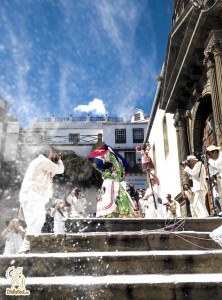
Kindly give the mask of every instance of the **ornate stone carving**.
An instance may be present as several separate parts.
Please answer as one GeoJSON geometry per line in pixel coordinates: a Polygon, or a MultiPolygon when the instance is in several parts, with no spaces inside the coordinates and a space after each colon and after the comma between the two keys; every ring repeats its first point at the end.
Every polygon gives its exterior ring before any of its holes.
{"type": "Polygon", "coordinates": [[[181,126],[185,127],[186,125],[186,117],[185,110],[183,109],[176,109],[174,116],[174,125],[176,128],[181,126]]]}
{"type": "Polygon", "coordinates": [[[221,81],[222,77],[222,31],[213,30],[210,35],[207,44],[205,52],[204,51],[205,57],[205,63],[207,67],[207,74],[209,77],[211,89],[211,93],[213,112],[215,125],[215,129],[217,141],[217,145],[222,143],[222,130],[221,125],[222,127],[222,108],[221,104],[222,98],[222,85],[221,81]]]}
{"type": "Polygon", "coordinates": [[[186,110],[185,115],[186,118],[188,119],[192,119],[192,115],[190,110],[186,110]]]}
{"type": "Polygon", "coordinates": [[[205,57],[207,53],[213,53],[215,55],[222,54],[222,31],[220,30],[212,30],[207,41],[204,54],[205,54],[205,57]]]}
{"type": "Polygon", "coordinates": [[[174,117],[175,122],[174,125],[176,128],[177,140],[178,150],[179,160],[181,161],[185,159],[189,152],[188,138],[188,134],[187,130],[188,126],[188,120],[186,116],[186,113],[184,109],[176,109],[174,117]]]}
{"type": "Polygon", "coordinates": [[[207,51],[203,54],[205,54],[205,57],[203,61],[204,65],[206,66],[208,71],[210,71],[208,70],[215,67],[215,61],[213,53],[208,50],[209,51],[207,51]]]}
{"type": "Polygon", "coordinates": [[[222,38],[221,40],[217,40],[213,41],[212,48],[212,49],[214,56],[221,55],[222,55],[222,38]]]}

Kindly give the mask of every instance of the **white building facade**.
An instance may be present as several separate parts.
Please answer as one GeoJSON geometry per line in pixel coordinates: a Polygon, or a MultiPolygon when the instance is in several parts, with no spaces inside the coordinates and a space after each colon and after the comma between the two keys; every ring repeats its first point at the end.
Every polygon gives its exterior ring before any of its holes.
{"type": "Polygon", "coordinates": [[[97,117],[96,118],[92,117],[67,117],[69,118],[55,117],[54,116],[49,118],[36,118],[33,123],[33,126],[26,128],[20,129],[20,142],[23,146],[25,151],[29,150],[31,152],[36,151],[45,144],[52,145],[61,152],[74,152],[78,155],[83,157],[87,157],[91,150],[92,146],[102,140],[103,126],[103,122],[105,122],[105,118],[97,117]]]}
{"type": "Polygon", "coordinates": [[[110,123],[104,123],[103,128],[103,133],[104,143],[109,145],[116,149],[127,161],[129,166],[128,170],[126,172],[126,179],[127,183],[134,183],[137,189],[147,189],[147,182],[146,175],[141,169],[141,159],[140,154],[135,152],[135,147],[142,144],[144,140],[146,129],[147,129],[148,121],[143,111],[139,109],[135,109],[132,113],[130,122],[110,123]]]}
{"type": "Polygon", "coordinates": [[[131,116],[131,121],[123,118],[115,118],[106,116],[102,117],[75,117],[71,116],[66,118],[57,117],[43,118],[35,118],[32,126],[28,128],[21,128],[19,143],[21,151],[20,156],[25,155],[28,153],[36,153],[44,144],[49,144],[54,147],[61,153],[74,153],[82,157],[86,157],[90,154],[92,147],[99,143],[99,144],[104,143],[115,149],[127,160],[129,167],[126,173],[126,179],[128,183],[133,182],[135,183],[136,188],[142,189],[147,187],[146,177],[141,168],[140,155],[135,152],[135,147],[143,143],[148,122],[148,119],[142,110],[138,109],[135,109],[131,116]]]}
{"type": "Polygon", "coordinates": [[[155,166],[155,173],[158,177],[160,181],[161,189],[161,194],[163,202],[166,202],[166,195],[171,194],[173,199],[174,198],[179,201],[181,206],[181,210],[182,216],[187,216],[187,208],[185,202],[185,200],[181,198],[181,193],[182,189],[181,182],[181,175],[183,172],[180,167],[178,152],[177,133],[178,129],[178,125],[173,114],[167,113],[163,110],[159,108],[160,104],[161,88],[161,81],[159,81],[151,113],[149,122],[145,136],[145,142],[149,141],[151,148],[150,152],[155,166]]]}

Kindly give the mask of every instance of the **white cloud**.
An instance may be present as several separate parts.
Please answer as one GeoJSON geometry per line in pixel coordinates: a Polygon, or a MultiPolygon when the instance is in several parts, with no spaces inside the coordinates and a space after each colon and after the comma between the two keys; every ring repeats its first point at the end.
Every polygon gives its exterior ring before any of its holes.
{"type": "Polygon", "coordinates": [[[0,45],[0,51],[4,51],[5,50],[5,46],[1,44],[0,45]]]}
{"type": "Polygon", "coordinates": [[[97,99],[96,98],[94,99],[86,105],[79,105],[73,109],[75,110],[73,111],[84,112],[88,112],[86,113],[93,112],[94,114],[101,115],[105,115],[107,113],[104,105],[103,100],[97,99]]]}

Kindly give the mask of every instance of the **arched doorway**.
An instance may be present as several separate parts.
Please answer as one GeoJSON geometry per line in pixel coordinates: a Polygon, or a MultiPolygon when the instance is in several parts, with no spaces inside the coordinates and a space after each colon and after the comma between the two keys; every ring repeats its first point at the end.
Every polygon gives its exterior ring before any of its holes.
{"type": "Polygon", "coordinates": [[[205,148],[212,144],[216,144],[216,137],[215,130],[213,113],[212,106],[211,96],[207,94],[201,101],[197,110],[195,117],[194,126],[193,137],[194,153],[198,156],[199,156],[204,153],[205,148]]]}
{"type": "MultiPolygon", "coordinates": [[[[208,173],[208,170],[206,158],[206,149],[209,145],[216,144],[216,137],[213,112],[212,107],[211,95],[206,95],[201,101],[198,108],[195,116],[194,127],[193,142],[195,155],[204,162],[207,173],[208,173]]],[[[212,193],[212,188],[210,184],[208,186],[208,190],[206,202],[206,205],[210,214],[215,210],[211,195],[212,193]]]]}

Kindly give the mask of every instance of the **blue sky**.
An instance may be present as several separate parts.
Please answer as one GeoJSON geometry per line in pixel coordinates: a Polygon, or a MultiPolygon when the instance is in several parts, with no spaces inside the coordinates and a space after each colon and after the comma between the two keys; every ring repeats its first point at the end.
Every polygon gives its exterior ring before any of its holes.
{"type": "Polygon", "coordinates": [[[156,78],[160,73],[165,56],[168,35],[171,28],[171,20],[173,9],[173,0],[9,0],[0,0],[0,59],[1,63],[0,80],[0,97],[10,103],[10,113],[20,119],[21,125],[27,125],[33,120],[34,116],[45,117],[53,115],[63,117],[71,115],[76,116],[84,116],[88,114],[92,116],[108,115],[113,117],[129,115],[136,108],[141,108],[149,116],[157,84],[156,78]]]}

